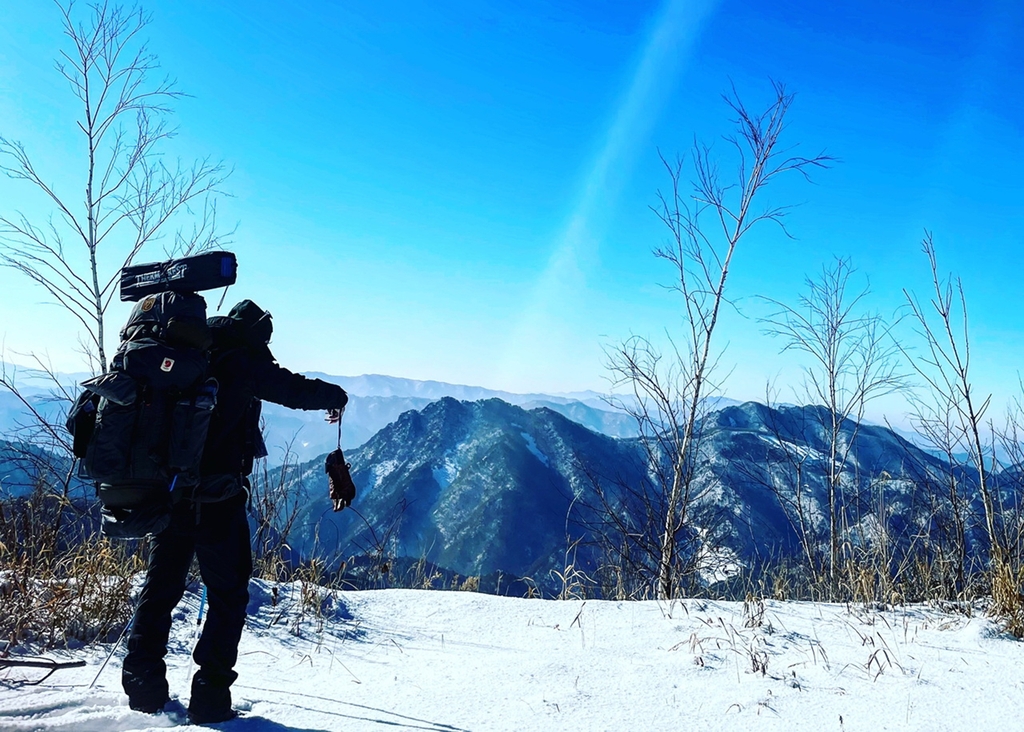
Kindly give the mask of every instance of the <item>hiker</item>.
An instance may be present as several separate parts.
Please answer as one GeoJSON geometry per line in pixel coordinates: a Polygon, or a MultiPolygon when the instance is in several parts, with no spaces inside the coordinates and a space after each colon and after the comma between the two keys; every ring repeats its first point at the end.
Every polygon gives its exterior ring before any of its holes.
{"type": "Polygon", "coordinates": [[[173,611],[186,589],[186,576],[195,555],[208,596],[209,614],[193,656],[199,670],[193,675],[188,715],[192,723],[217,723],[235,717],[229,688],[238,676],[233,669],[245,620],[252,563],[246,502],[254,459],[267,455],[260,431],[261,399],[296,409],[327,409],[327,421],[336,425],[348,400],[346,392],[337,385],[295,374],[277,364],[268,346],[273,330],[271,314],[245,299],[224,316],[208,318],[212,339],[209,375],[217,380],[219,388],[203,452],[199,484],[174,497],[170,525],[154,536],[146,577],[123,664],[122,683],[132,709],[155,714],[170,700],[164,660],[173,611]]]}

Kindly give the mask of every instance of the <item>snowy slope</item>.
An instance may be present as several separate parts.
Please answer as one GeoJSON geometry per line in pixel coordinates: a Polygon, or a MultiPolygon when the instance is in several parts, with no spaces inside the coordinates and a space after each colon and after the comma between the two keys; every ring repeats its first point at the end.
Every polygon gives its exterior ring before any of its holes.
{"type": "MultiPolygon", "coordinates": [[[[759,730],[1017,730],[1024,707],[1024,645],[1000,634],[993,622],[923,607],[876,611],[828,605],[771,602],[745,610],[743,604],[689,600],[671,603],[529,600],[468,593],[391,590],[341,594],[324,604],[328,622],[298,614],[299,585],[282,585],[274,602],[272,585],[254,582],[250,619],[242,644],[234,698],[244,717],[217,728],[250,732],[361,730],[759,730]]],[[[77,651],[90,662],[86,668],[60,671],[38,686],[24,685],[40,672],[6,671],[0,687],[0,729],[13,732],[67,730],[99,732],[162,729],[180,722],[180,714],[152,717],[128,710],[118,684],[120,650],[92,690],[88,689],[109,646],[77,651]]],[[[190,594],[180,606],[168,666],[172,693],[186,694],[198,599],[190,594]]]]}

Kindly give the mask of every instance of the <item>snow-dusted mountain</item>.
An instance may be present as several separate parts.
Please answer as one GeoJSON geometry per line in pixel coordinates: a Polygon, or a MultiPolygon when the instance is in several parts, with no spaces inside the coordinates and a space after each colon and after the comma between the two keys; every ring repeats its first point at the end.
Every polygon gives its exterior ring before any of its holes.
{"type": "MultiPolygon", "coordinates": [[[[336,565],[352,556],[372,555],[412,561],[420,559],[462,575],[526,575],[542,586],[552,585],[552,571],[564,568],[567,547],[582,538],[574,554],[577,568],[593,573],[605,561],[593,529],[601,523],[599,490],[636,531],[654,539],[659,527],[645,523],[641,491],[656,496],[643,445],[636,439],[616,439],[587,429],[548,408],[525,409],[494,399],[471,403],[445,398],[418,411],[407,412],[349,455],[359,493],[354,512],[331,513],[321,458],[305,464],[293,476],[291,486],[300,496],[301,514],[288,544],[304,558],[318,556],[336,565]]],[[[728,570],[798,553],[801,537],[794,505],[803,513],[809,542],[820,547],[827,527],[828,499],[826,472],[828,453],[823,427],[826,412],[820,407],[787,407],[776,410],[754,402],[722,408],[706,417],[686,538],[693,552],[706,553],[702,570],[706,580],[721,579],[728,570]]],[[[845,423],[843,436],[852,446],[844,471],[840,508],[848,542],[870,542],[883,530],[900,544],[941,523],[934,496],[946,465],[884,427],[845,423]]],[[[963,486],[971,486],[971,475],[961,474],[963,486]]]]}
{"type": "MultiPolygon", "coordinates": [[[[595,531],[602,518],[594,511],[604,500],[616,505],[638,533],[651,540],[658,528],[646,522],[638,493],[650,493],[652,472],[643,446],[634,436],[631,418],[592,393],[508,395],[505,401],[484,388],[377,376],[344,377],[310,374],[343,385],[352,396],[344,424],[344,440],[360,493],[354,512],[330,512],[321,457],[337,444],[338,431],[323,422],[321,412],[300,412],[268,405],[265,414],[271,466],[280,463],[287,442],[300,466],[286,474],[303,510],[287,541],[301,559],[322,555],[336,565],[351,556],[377,555],[412,562],[422,559],[439,568],[463,575],[531,577],[538,585],[550,587],[554,571],[565,567],[567,547],[580,540],[573,553],[578,568],[592,573],[608,563],[595,531]]],[[[728,570],[797,553],[803,536],[820,548],[828,517],[824,408],[733,403],[722,399],[704,421],[704,440],[697,467],[696,496],[685,539],[700,554],[704,579],[721,579],[728,570]]],[[[863,544],[883,532],[900,540],[949,524],[937,509],[946,464],[884,426],[844,424],[844,437],[852,446],[838,500],[848,543],[863,544]]],[[[0,486],[23,493],[35,480],[8,443],[0,453],[0,486]]],[[[26,419],[25,407],[7,392],[0,392],[0,422],[10,444],[19,441],[10,428],[26,419]]],[[[38,379],[25,389],[34,407],[59,411],[61,405],[48,401],[46,379],[38,379]]],[[[1021,480],[1004,473],[1005,505],[1016,505],[1021,480]]],[[[957,475],[962,496],[971,492],[974,478],[968,470],[957,475]]]]}
{"type": "MultiPolygon", "coordinates": [[[[343,432],[343,447],[358,447],[407,410],[419,410],[445,397],[467,402],[494,399],[527,409],[548,408],[593,431],[616,438],[636,437],[637,429],[635,419],[608,400],[608,396],[591,391],[548,394],[540,393],[518,394],[479,387],[378,375],[349,377],[309,372],[305,375],[341,385],[349,393],[351,400],[345,416],[343,432]]],[[[310,459],[332,449],[337,445],[337,431],[324,427],[321,413],[296,411],[267,403],[265,407],[267,441],[272,462],[279,463],[286,445],[300,462],[310,459]]],[[[716,409],[739,403],[725,397],[710,399],[711,408],[716,409]]]]}
{"type": "MultiPolygon", "coordinates": [[[[498,399],[467,402],[445,397],[395,415],[377,415],[390,421],[359,448],[347,450],[359,492],[354,511],[331,512],[321,455],[291,468],[283,475],[288,498],[300,511],[286,539],[295,559],[320,558],[333,567],[352,560],[406,566],[421,560],[432,567],[465,576],[480,576],[483,589],[499,590],[499,577],[528,578],[549,592],[557,583],[555,574],[570,562],[594,579],[609,562],[601,527],[611,515],[630,528],[630,542],[656,542],[661,527],[647,520],[642,494],[659,501],[655,476],[666,464],[651,466],[646,448],[637,438],[615,438],[587,428],[549,407],[516,406],[498,399]]],[[[705,582],[723,579],[731,570],[800,553],[802,537],[820,549],[827,534],[829,503],[826,476],[829,458],[823,425],[828,422],[824,408],[787,406],[775,410],[755,402],[721,408],[705,417],[691,508],[682,540],[705,582]]],[[[943,498],[950,467],[883,426],[843,424],[843,438],[851,447],[837,501],[846,545],[863,546],[885,534],[899,551],[923,540],[941,542],[950,525],[943,498]]],[[[0,445],[0,485],[21,492],[33,485],[33,477],[15,457],[17,445],[0,445]]],[[[1024,477],[1009,469],[993,477],[1002,505],[1017,506],[1024,477]]],[[[954,474],[966,510],[981,515],[969,469],[954,474]]],[[[358,396],[353,389],[353,413],[380,400],[408,400],[408,396],[358,396]]],[[[967,542],[974,547],[980,538],[969,528],[967,542]]],[[[333,428],[318,424],[315,429],[335,435],[333,428]]]]}
{"type": "MultiPolygon", "coordinates": [[[[635,420],[609,404],[604,396],[592,391],[556,394],[517,394],[484,388],[433,381],[422,381],[381,375],[339,376],[310,372],[305,375],[341,385],[350,394],[350,403],[346,411],[343,428],[343,447],[360,446],[404,412],[422,409],[431,403],[444,398],[471,401],[497,398],[507,403],[528,408],[547,407],[595,431],[615,437],[630,437],[636,434],[635,420]]],[[[318,412],[302,412],[267,403],[264,408],[267,442],[272,462],[279,463],[287,445],[297,460],[304,461],[327,452],[337,445],[337,431],[323,425],[323,415],[318,412]]]]}
{"type": "Polygon", "coordinates": [[[644,472],[631,443],[593,432],[547,407],[528,410],[494,399],[466,403],[446,397],[418,411],[408,411],[352,454],[353,478],[361,489],[357,511],[330,512],[322,458],[303,465],[291,485],[300,495],[301,512],[288,544],[305,558],[321,555],[343,561],[341,554],[372,554],[380,551],[399,558],[420,558],[463,575],[486,575],[495,573],[546,578],[557,563],[557,548],[581,534],[578,527],[566,525],[572,498],[585,490],[588,470],[610,473],[632,468],[636,479],[644,472]]]}

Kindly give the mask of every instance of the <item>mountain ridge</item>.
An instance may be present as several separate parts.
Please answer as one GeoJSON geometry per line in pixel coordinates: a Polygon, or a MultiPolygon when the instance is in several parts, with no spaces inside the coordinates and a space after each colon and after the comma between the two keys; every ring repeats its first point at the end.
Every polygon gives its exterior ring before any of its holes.
{"type": "MultiPolygon", "coordinates": [[[[447,396],[470,401],[493,398],[529,407],[548,406],[591,428],[616,437],[626,437],[636,433],[635,421],[627,414],[611,405],[603,395],[590,391],[555,394],[538,393],[518,394],[481,387],[375,374],[340,376],[317,372],[302,372],[306,376],[342,385],[351,395],[342,430],[343,446],[352,449],[362,444],[405,411],[422,408],[431,402],[447,396]]],[[[268,402],[264,402],[265,435],[271,461],[278,465],[286,459],[308,460],[333,448],[337,443],[337,432],[324,428],[322,412],[293,410],[268,402]]],[[[0,362],[5,374],[15,374],[22,393],[48,419],[61,420],[60,404],[50,399],[50,391],[56,386],[72,391],[90,375],[85,373],[54,373],[57,383],[43,370],[0,362]]],[[[0,436],[6,436],[32,421],[31,415],[23,403],[6,389],[0,388],[0,436]]]]}
{"type": "MultiPolygon", "coordinates": [[[[656,488],[645,445],[638,438],[613,438],[590,430],[547,407],[527,409],[495,399],[467,403],[447,396],[419,410],[407,412],[349,455],[359,494],[355,504],[360,516],[330,513],[321,458],[303,463],[290,486],[301,493],[302,512],[289,543],[301,558],[369,554],[424,561],[464,576],[504,573],[529,577],[550,591],[571,546],[576,569],[595,574],[607,563],[594,532],[602,523],[601,509],[620,511],[655,543],[657,527],[643,528],[642,494],[656,488]]],[[[695,501],[685,535],[704,581],[722,580],[738,568],[798,554],[802,541],[790,508],[802,500],[814,544],[821,542],[827,510],[826,460],[828,455],[823,407],[770,407],[750,401],[707,414],[695,476],[695,501]]],[[[846,421],[841,438],[852,444],[843,474],[843,507],[849,542],[871,542],[883,531],[906,544],[931,521],[929,495],[949,466],[885,427],[846,421]]],[[[965,488],[974,480],[968,470],[959,475],[965,488]]]]}

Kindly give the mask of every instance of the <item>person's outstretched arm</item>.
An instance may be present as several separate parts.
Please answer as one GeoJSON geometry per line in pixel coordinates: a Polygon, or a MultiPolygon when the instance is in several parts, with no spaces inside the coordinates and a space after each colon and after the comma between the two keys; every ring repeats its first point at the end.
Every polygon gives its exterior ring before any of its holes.
{"type": "Polygon", "coordinates": [[[257,380],[258,397],[292,409],[315,410],[339,410],[344,408],[348,401],[347,393],[340,386],[313,378],[308,378],[285,369],[275,362],[268,352],[269,358],[263,361],[258,369],[257,380]]]}

